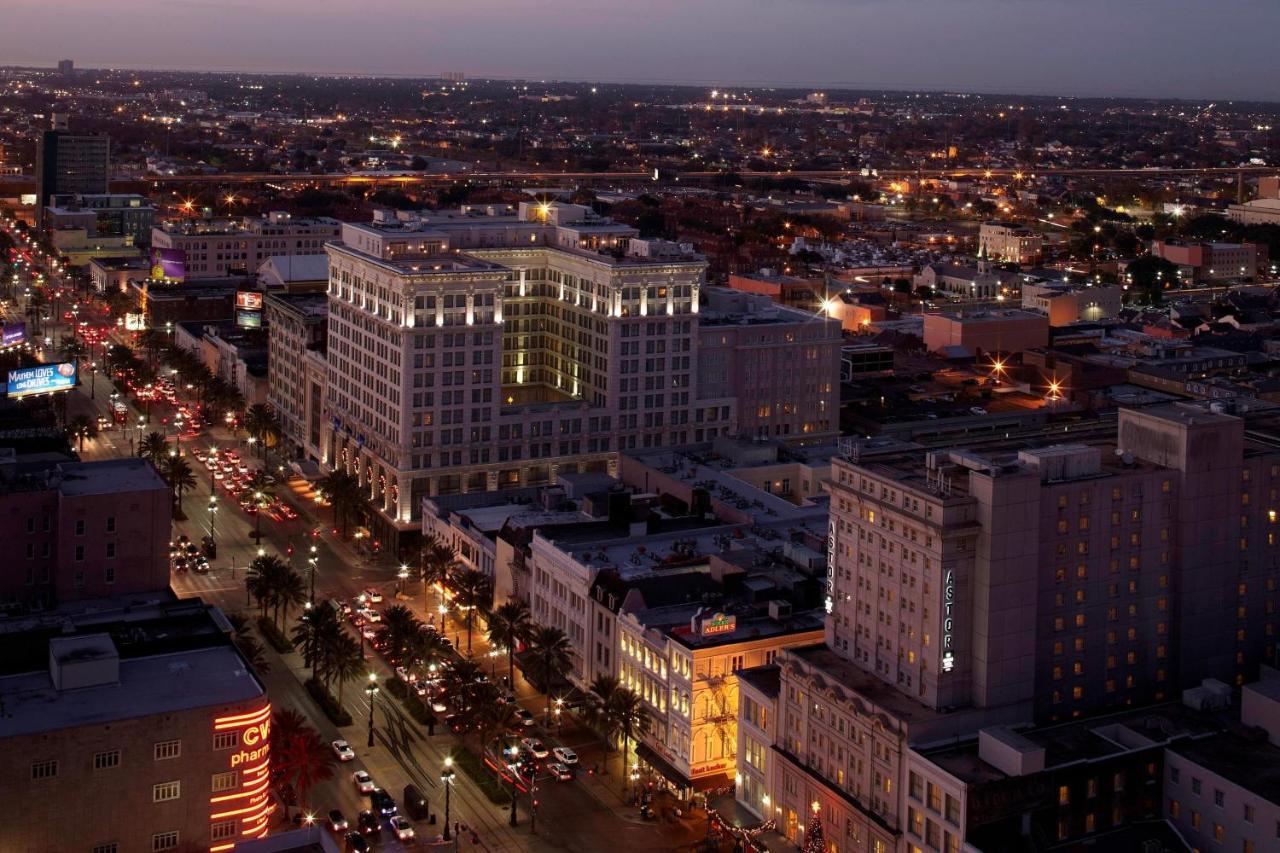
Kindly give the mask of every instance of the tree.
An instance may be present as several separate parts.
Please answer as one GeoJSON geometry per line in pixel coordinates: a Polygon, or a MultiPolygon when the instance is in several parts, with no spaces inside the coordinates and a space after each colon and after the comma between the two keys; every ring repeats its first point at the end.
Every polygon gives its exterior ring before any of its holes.
{"type": "Polygon", "coordinates": [[[326,664],[326,690],[329,683],[337,681],[337,702],[340,707],[342,703],[344,684],[362,675],[367,667],[358,642],[348,634],[342,633],[329,649],[326,664]]]}
{"type": "Polygon", "coordinates": [[[378,632],[382,643],[382,652],[389,661],[398,664],[406,660],[414,638],[424,627],[411,610],[402,605],[395,605],[383,611],[383,620],[378,632]]]}
{"type": "Polygon", "coordinates": [[[297,793],[299,805],[306,811],[308,794],[317,783],[333,779],[335,774],[336,757],[317,731],[308,725],[295,719],[281,720],[287,714],[298,715],[290,709],[276,712],[271,735],[272,760],[282,779],[297,793]]]}
{"type": "Polygon", "coordinates": [[[73,361],[77,362],[82,359],[87,353],[87,348],[80,340],[73,335],[64,335],[61,340],[59,348],[59,352],[65,361],[73,361]]]}
{"type": "Polygon", "coordinates": [[[550,725],[551,711],[551,693],[554,684],[562,678],[572,666],[572,646],[567,636],[560,629],[549,626],[538,626],[531,632],[528,643],[532,661],[536,669],[536,676],[541,682],[546,694],[546,722],[550,725]]]}
{"type": "Polygon", "coordinates": [[[490,592],[490,583],[488,577],[478,570],[466,568],[453,574],[450,580],[450,584],[460,604],[466,608],[467,650],[471,654],[473,622],[475,611],[488,600],[490,592]]]}
{"type": "Polygon", "coordinates": [[[152,431],[145,436],[138,442],[138,457],[150,459],[155,466],[159,469],[168,455],[169,446],[164,435],[158,432],[152,431]]]}
{"type": "Polygon", "coordinates": [[[407,653],[411,667],[429,668],[433,664],[449,658],[449,650],[442,636],[434,630],[419,624],[419,630],[410,638],[407,653]]]}
{"type": "Polygon", "coordinates": [[[1130,295],[1137,300],[1156,305],[1161,303],[1164,290],[1181,284],[1178,267],[1169,261],[1152,255],[1147,255],[1130,263],[1124,270],[1129,286],[1130,295]]]}
{"type": "Polygon", "coordinates": [[[255,441],[261,448],[261,455],[265,458],[267,443],[275,444],[279,437],[281,430],[279,422],[271,408],[264,404],[255,404],[248,407],[244,415],[242,425],[248,434],[254,437],[255,441]]]}
{"type": "Polygon", "coordinates": [[[260,615],[265,618],[269,608],[277,608],[284,582],[284,578],[291,570],[285,562],[275,555],[263,555],[256,558],[250,562],[245,581],[248,591],[260,607],[260,615]]]}
{"type": "Polygon", "coordinates": [[[160,471],[162,476],[170,486],[174,494],[174,505],[176,517],[185,518],[182,508],[182,500],[185,490],[196,488],[196,480],[194,471],[185,457],[174,454],[164,458],[160,471]]]}
{"type": "Polygon", "coordinates": [[[272,620],[279,628],[288,622],[289,612],[293,606],[301,605],[307,601],[307,588],[302,576],[290,566],[277,558],[274,558],[284,565],[284,571],[279,580],[274,601],[275,612],[272,620]]]}
{"type": "Polygon", "coordinates": [[[495,736],[518,725],[518,706],[514,703],[498,701],[497,686],[485,683],[478,692],[478,710],[475,719],[480,736],[481,747],[485,748],[495,736]]]}
{"type": "Polygon", "coordinates": [[[455,551],[449,546],[436,534],[432,533],[424,537],[420,551],[421,556],[420,579],[425,585],[443,584],[448,577],[449,569],[456,556],[455,551]]]}
{"type": "Polygon", "coordinates": [[[347,536],[349,522],[353,516],[360,518],[367,503],[363,490],[355,476],[344,470],[338,469],[320,480],[317,484],[317,488],[333,508],[335,523],[341,531],[343,538],[347,536]]]}
{"type": "Polygon", "coordinates": [[[647,730],[649,722],[648,711],[641,698],[634,690],[620,686],[612,694],[609,701],[607,712],[616,722],[617,727],[623,737],[623,747],[622,754],[625,768],[631,740],[634,736],[647,730]]]}
{"type": "Polygon", "coordinates": [[[805,835],[803,853],[826,853],[826,847],[820,815],[816,802],[805,835]]]}
{"type": "Polygon", "coordinates": [[[509,676],[514,686],[514,652],[517,645],[528,641],[533,625],[529,608],[523,600],[511,599],[494,609],[488,618],[487,639],[491,645],[505,648],[507,653],[509,676]]]}
{"type": "Polygon", "coordinates": [[[70,437],[78,441],[79,447],[79,451],[83,453],[85,439],[96,434],[96,426],[93,420],[86,415],[81,414],[72,417],[68,425],[68,432],[70,437]]]}
{"type": "Polygon", "coordinates": [[[265,656],[265,649],[256,637],[251,633],[248,622],[242,614],[238,613],[226,614],[228,622],[232,625],[233,631],[232,641],[241,654],[255,671],[260,674],[270,673],[270,665],[265,656]]]}
{"type": "Polygon", "coordinates": [[[607,754],[611,751],[614,739],[619,731],[618,720],[613,711],[613,696],[620,688],[620,682],[615,676],[602,675],[595,678],[589,688],[591,696],[586,708],[587,722],[601,738],[605,748],[606,760],[603,766],[607,772],[607,754]]]}

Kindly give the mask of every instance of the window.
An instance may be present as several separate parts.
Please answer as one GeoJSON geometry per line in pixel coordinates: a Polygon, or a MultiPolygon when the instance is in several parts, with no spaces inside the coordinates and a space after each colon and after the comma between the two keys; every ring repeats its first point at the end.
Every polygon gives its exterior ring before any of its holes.
{"type": "Polygon", "coordinates": [[[1191,786],[1192,793],[1199,795],[1202,790],[1202,784],[1200,779],[1196,777],[1192,777],[1191,786]]]}
{"type": "Polygon", "coordinates": [[[169,741],[157,742],[154,746],[154,760],[162,760],[178,758],[181,753],[181,740],[171,740],[169,741]]]}
{"type": "Polygon", "coordinates": [[[221,841],[235,838],[237,830],[237,820],[226,820],[217,822],[211,823],[211,841],[221,841]]]}
{"type": "Polygon", "coordinates": [[[179,835],[178,831],[169,831],[160,833],[154,834],[152,838],[152,849],[153,853],[175,849],[179,846],[179,835]]]}
{"type": "Polygon", "coordinates": [[[31,778],[34,780],[52,778],[57,777],[58,767],[58,760],[48,760],[33,762],[31,766],[31,778]]]}
{"type": "Polygon", "coordinates": [[[97,845],[92,848],[92,853],[118,853],[120,847],[116,841],[97,845]]]}
{"type": "Polygon", "coordinates": [[[85,521],[82,519],[75,521],[75,536],[83,536],[85,533],[85,521]]]}
{"type": "Polygon", "coordinates": [[[180,799],[181,794],[181,785],[180,781],[172,781],[157,784],[153,786],[153,802],[163,802],[180,799]]]}
{"type": "Polygon", "coordinates": [[[119,750],[108,751],[95,753],[93,761],[94,770],[99,770],[119,767],[121,754],[119,750]]]}
{"type": "Polygon", "coordinates": [[[1063,785],[1058,788],[1058,801],[1060,805],[1064,805],[1069,804],[1070,800],[1069,786],[1063,785]]]}
{"type": "Polygon", "coordinates": [[[116,520],[115,516],[108,516],[106,519],[106,533],[112,533],[116,532],[116,520]]]}
{"type": "Polygon", "coordinates": [[[227,731],[214,733],[213,744],[213,750],[226,750],[235,748],[239,744],[238,732],[234,731],[227,731]]]}
{"type": "Polygon", "coordinates": [[[211,790],[215,793],[223,792],[233,790],[239,786],[239,776],[238,771],[230,771],[212,775],[211,790]]]}
{"type": "Polygon", "coordinates": [[[1225,795],[1223,791],[1215,788],[1213,797],[1215,806],[1221,807],[1224,806],[1225,799],[1225,795]]]}

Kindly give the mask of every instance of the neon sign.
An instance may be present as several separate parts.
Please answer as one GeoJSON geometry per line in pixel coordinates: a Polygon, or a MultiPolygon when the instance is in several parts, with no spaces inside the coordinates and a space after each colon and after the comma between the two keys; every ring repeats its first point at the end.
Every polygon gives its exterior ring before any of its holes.
{"type": "Polygon", "coordinates": [[[736,629],[736,616],[722,613],[716,613],[702,622],[701,631],[702,636],[731,633],[736,629]]]}
{"type": "Polygon", "coordinates": [[[941,663],[942,672],[949,672],[954,669],[955,661],[953,650],[953,633],[954,625],[953,612],[955,597],[955,582],[953,569],[947,569],[944,574],[943,643],[943,653],[941,663]]]}
{"type": "MultiPolygon", "coordinates": [[[[269,740],[271,725],[271,707],[269,703],[256,710],[241,714],[214,718],[214,735],[237,733],[237,747],[229,754],[226,770],[238,772],[238,788],[211,797],[211,822],[219,824],[233,819],[237,824],[236,838],[261,838],[267,835],[270,817],[276,808],[270,797],[270,773],[269,740]]],[[[236,842],[232,840],[211,847],[211,853],[233,849],[236,842]]]]}
{"type": "Polygon", "coordinates": [[[835,574],[836,524],[835,518],[829,520],[827,543],[827,567],[825,609],[827,613],[833,612],[834,598],[834,578],[835,574]]]}

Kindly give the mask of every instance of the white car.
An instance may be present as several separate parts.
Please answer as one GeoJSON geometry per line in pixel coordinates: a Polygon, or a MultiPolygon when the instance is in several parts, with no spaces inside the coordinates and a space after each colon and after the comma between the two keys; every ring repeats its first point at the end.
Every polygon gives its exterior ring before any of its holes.
{"type": "Polygon", "coordinates": [[[578,757],[574,751],[566,747],[556,747],[551,751],[557,762],[570,766],[577,765],[579,761],[578,757]]]}
{"type": "Polygon", "coordinates": [[[444,702],[442,697],[436,697],[431,702],[431,707],[434,713],[443,713],[447,710],[447,706],[444,702]]]}
{"type": "Polygon", "coordinates": [[[548,757],[549,752],[543,743],[538,738],[525,738],[521,740],[521,745],[531,754],[538,759],[544,759],[548,757]]]}
{"type": "Polygon", "coordinates": [[[360,794],[371,794],[377,787],[368,772],[361,770],[357,770],[352,775],[353,782],[360,794]]]}
{"type": "Polygon", "coordinates": [[[547,764],[547,769],[557,781],[569,781],[574,778],[574,774],[568,767],[561,763],[555,762],[547,764]]]}
{"type": "Polygon", "coordinates": [[[368,601],[375,603],[380,603],[383,601],[383,597],[381,593],[375,589],[370,588],[365,590],[365,595],[368,601]]]}
{"type": "Polygon", "coordinates": [[[333,750],[339,761],[344,762],[354,760],[356,756],[348,742],[342,739],[338,739],[333,741],[331,745],[333,750]]]}
{"type": "Polygon", "coordinates": [[[414,838],[415,834],[412,824],[404,817],[400,815],[395,815],[390,820],[391,826],[398,840],[406,841],[414,838]]]}

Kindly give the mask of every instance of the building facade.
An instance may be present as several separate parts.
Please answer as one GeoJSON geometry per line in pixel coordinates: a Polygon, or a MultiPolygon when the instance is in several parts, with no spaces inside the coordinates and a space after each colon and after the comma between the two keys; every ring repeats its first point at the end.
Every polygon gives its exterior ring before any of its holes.
{"type": "Polygon", "coordinates": [[[63,193],[80,194],[104,194],[109,192],[108,184],[110,140],[106,135],[77,135],[60,128],[42,132],[37,139],[36,161],[35,165],[37,192],[37,217],[43,226],[46,206],[54,195],[63,193]]]}
{"type": "Polygon", "coordinates": [[[327,298],[322,294],[293,295],[268,293],[264,298],[264,317],[269,338],[267,401],[279,419],[288,457],[305,458],[310,418],[311,399],[305,354],[309,351],[324,352],[326,337],[327,298]]]}
{"type": "Polygon", "coordinates": [[[236,275],[248,276],[255,273],[263,262],[274,256],[323,254],[325,243],[339,236],[340,224],[335,220],[324,218],[311,219],[295,218],[289,213],[273,212],[264,217],[239,220],[181,221],[165,222],[153,227],[151,237],[151,247],[178,253],[187,279],[215,278],[236,275]]]}
{"type": "Polygon", "coordinates": [[[993,261],[1000,263],[1012,263],[1024,266],[1031,266],[1038,262],[1042,256],[1044,241],[1043,237],[1031,229],[1004,222],[989,222],[981,224],[979,232],[979,255],[993,261]]]}

